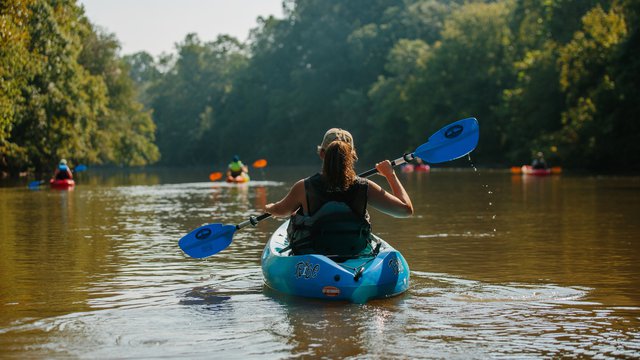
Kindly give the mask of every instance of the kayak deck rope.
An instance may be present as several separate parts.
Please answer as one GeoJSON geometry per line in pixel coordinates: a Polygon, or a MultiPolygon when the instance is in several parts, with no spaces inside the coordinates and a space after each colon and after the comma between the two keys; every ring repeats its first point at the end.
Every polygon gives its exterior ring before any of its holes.
{"type": "Polygon", "coordinates": [[[379,253],[380,248],[382,243],[378,239],[374,239],[376,240],[376,245],[374,249],[368,254],[357,255],[352,257],[353,258],[369,257],[371,258],[364,263],[359,266],[355,267],[350,267],[343,264],[341,266],[346,269],[353,271],[354,279],[357,282],[362,276],[367,265],[375,259],[379,253]]]}

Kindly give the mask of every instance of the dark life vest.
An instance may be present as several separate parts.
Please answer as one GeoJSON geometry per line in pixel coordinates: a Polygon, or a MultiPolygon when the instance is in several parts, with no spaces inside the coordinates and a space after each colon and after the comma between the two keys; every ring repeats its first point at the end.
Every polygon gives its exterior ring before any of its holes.
{"type": "Polygon", "coordinates": [[[69,167],[63,166],[59,166],[57,174],[55,175],[55,179],[58,180],[60,180],[71,179],[72,177],[68,168],[69,167]]]}
{"type": "Polygon", "coordinates": [[[371,226],[366,208],[367,200],[368,183],[365,179],[359,178],[345,191],[331,191],[320,173],[304,180],[307,204],[309,211],[309,215],[304,215],[301,208],[291,219],[287,232],[290,246],[294,255],[309,254],[319,254],[341,258],[346,258],[356,256],[366,250],[370,244],[371,232],[371,226]]]}

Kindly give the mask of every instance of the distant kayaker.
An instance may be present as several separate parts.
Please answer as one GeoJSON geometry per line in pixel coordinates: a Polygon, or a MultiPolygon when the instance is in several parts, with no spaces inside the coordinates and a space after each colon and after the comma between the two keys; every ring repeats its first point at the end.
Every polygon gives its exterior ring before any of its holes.
{"type": "Polygon", "coordinates": [[[544,154],[541,152],[537,152],[536,157],[532,162],[531,168],[536,169],[546,169],[549,167],[548,166],[545,159],[544,158],[544,154]]]}
{"type": "MultiPolygon", "coordinates": [[[[287,195],[279,201],[265,206],[265,210],[272,215],[281,217],[292,216],[291,224],[309,224],[305,219],[311,218],[326,204],[344,203],[350,208],[352,213],[346,215],[356,215],[354,221],[369,223],[368,205],[386,214],[396,217],[407,217],[413,215],[413,208],[410,198],[396,175],[390,162],[386,160],[376,164],[376,168],[381,175],[385,177],[393,193],[387,192],[374,182],[357,176],[354,167],[357,157],[352,136],[347,130],[332,128],[325,133],[322,143],[317,148],[318,154],[323,161],[322,171],[308,178],[300,180],[294,184],[287,195]]],[[[337,222],[342,221],[346,223],[353,220],[347,221],[338,217],[337,222]]],[[[312,228],[308,233],[314,233],[312,228]]],[[[290,238],[295,236],[289,233],[290,238]]]]}
{"type": "Polygon", "coordinates": [[[54,178],[55,180],[59,180],[72,179],[73,177],[72,173],[69,167],[68,167],[66,159],[61,159],[57,167],[54,172],[54,178]]]}
{"type": "Polygon", "coordinates": [[[231,162],[228,165],[227,173],[227,177],[235,178],[244,174],[248,174],[248,167],[244,164],[243,164],[238,155],[234,155],[231,162]]]}

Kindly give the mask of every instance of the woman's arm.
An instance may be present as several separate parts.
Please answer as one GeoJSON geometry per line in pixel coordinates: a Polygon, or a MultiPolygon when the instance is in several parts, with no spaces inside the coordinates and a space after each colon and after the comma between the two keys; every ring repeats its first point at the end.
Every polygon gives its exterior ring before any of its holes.
{"type": "Polygon", "coordinates": [[[289,192],[284,198],[277,202],[268,204],[265,207],[265,211],[276,217],[288,217],[302,206],[305,213],[307,213],[307,208],[304,185],[304,180],[300,180],[293,185],[289,192]]]}
{"type": "Polygon", "coordinates": [[[387,192],[375,183],[369,180],[368,195],[368,204],[380,211],[391,216],[398,217],[408,217],[412,215],[414,210],[410,198],[394,172],[390,162],[387,160],[380,163],[376,164],[376,168],[380,174],[386,178],[391,188],[393,195],[387,192]]]}

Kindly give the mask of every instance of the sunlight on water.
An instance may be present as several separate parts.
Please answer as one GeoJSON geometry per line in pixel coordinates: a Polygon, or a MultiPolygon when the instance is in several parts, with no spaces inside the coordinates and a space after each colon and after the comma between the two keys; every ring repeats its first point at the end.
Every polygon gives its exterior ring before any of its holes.
{"type": "MultiPolygon", "coordinates": [[[[409,294],[394,299],[373,301],[365,305],[334,304],[317,301],[302,301],[263,291],[259,267],[225,270],[214,267],[215,273],[189,281],[201,284],[192,288],[175,281],[158,282],[147,288],[137,286],[93,304],[97,310],[41,320],[28,325],[17,326],[5,331],[55,335],[47,344],[47,349],[85,358],[123,356],[132,353],[151,357],[159,346],[169,346],[172,353],[185,355],[214,352],[220,356],[240,353],[258,355],[284,352],[297,354],[297,347],[306,349],[297,355],[322,355],[327,342],[336,339],[325,331],[337,332],[348,347],[337,352],[365,348],[395,357],[413,357],[421,354],[438,357],[532,356],[561,356],[565,354],[620,356],[633,356],[638,349],[638,335],[619,331],[624,318],[616,313],[640,310],[636,308],[609,308],[584,300],[591,288],[570,288],[547,284],[490,284],[434,273],[412,272],[413,284],[409,294]],[[378,343],[386,344],[383,351],[376,347],[378,343]],[[198,344],[199,348],[189,350],[190,344],[198,344]],[[343,329],[335,328],[340,323],[343,329]]],[[[126,287],[122,281],[116,287],[126,287]]]]}
{"type": "MultiPolygon", "coordinates": [[[[591,357],[598,355],[613,356],[632,356],[639,351],[637,333],[626,333],[619,328],[629,321],[625,319],[627,308],[607,308],[600,304],[585,300],[592,288],[571,288],[548,284],[490,284],[458,278],[443,274],[412,272],[413,288],[407,302],[413,310],[407,315],[408,331],[408,342],[429,353],[438,348],[431,343],[426,344],[418,339],[429,339],[433,342],[442,342],[442,356],[449,357],[455,354],[475,357],[496,356],[500,354],[505,357],[512,355],[538,357],[542,355],[555,357],[570,354],[578,354],[591,357]],[[456,346],[445,349],[448,344],[456,346]]],[[[640,308],[631,308],[636,313],[640,308]]]]}
{"type": "Polygon", "coordinates": [[[33,358],[157,358],[161,357],[216,358],[537,358],[545,357],[632,358],[640,355],[640,308],[638,303],[636,230],[619,226],[638,209],[631,197],[613,192],[597,199],[616,202],[603,213],[589,212],[587,191],[580,189],[576,198],[544,202],[530,195],[534,193],[571,196],[571,192],[555,190],[556,181],[525,182],[498,174],[484,174],[438,171],[427,174],[412,174],[403,176],[416,205],[416,217],[400,220],[373,214],[375,231],[404,253],[412,270],[410,290],[401,296],[360,305],[294,298],[264,288],[259,258],[267,238],[283,220],[271,219],[236,233],[229,248],[204,260],[191,259],[181,252],[176,242],[192,229],[211,222],[234,224],[260,213],[265,203],[279,199],[291,183],[267,181],[239,185],[205,182],[146,185],[78,186],[73,193],[12,191],[0,191],[0,219],[3,230],[0,300],[0,355],[33,358]],[[563,203],[577,200],[581,206],[568,206],[568,217],[561,212],[563,203]],[[565,234],[575,217],[581,226],[565,234]],[[602,219],[597,227],[585,219],[602,219]],[[30,227],[23,224],[23,218],[31,219],[30,227]],[[626,205],[628,212],[615,212],[626,205]],[[547,230],[558,223],[553,233],[547,230]]]}

